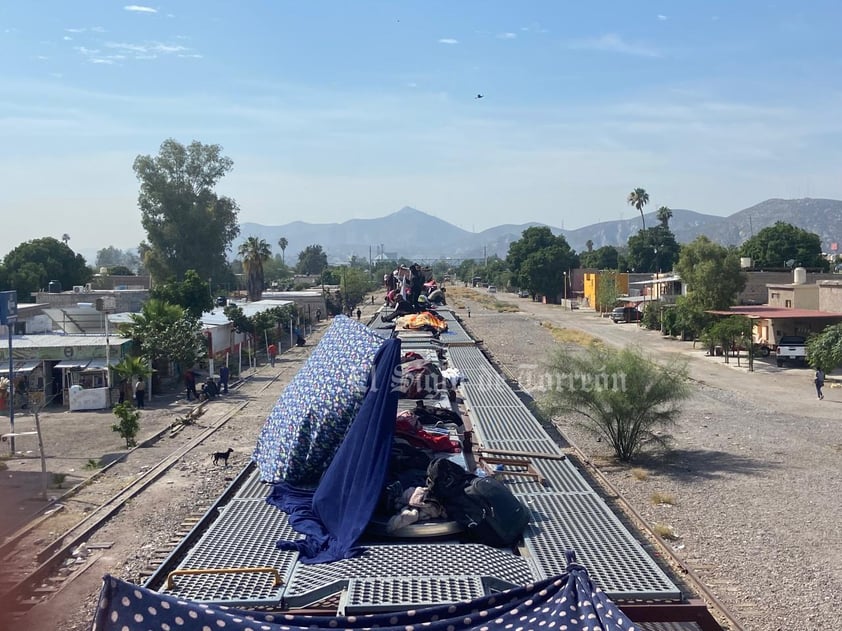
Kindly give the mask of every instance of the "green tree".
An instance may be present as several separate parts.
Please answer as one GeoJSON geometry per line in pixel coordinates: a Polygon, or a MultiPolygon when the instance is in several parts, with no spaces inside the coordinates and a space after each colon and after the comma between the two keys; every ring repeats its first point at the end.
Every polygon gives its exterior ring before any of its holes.
{"type": "Polygon", "coordinates": [[[182,307],[156,299],[150,299],[144,303],[141,312],[130,315],[131,323],[119,327],[122,333],[131,338],[140,351],[138,355],[150,361],[159,361],[163,360],[177,363],[183,366],[191,366],[207,354],[206,341],[202,334],[201,325],[197,319],[185,311],[182,307]]]}
{"type": "Polygon", "coordinates": [[[611,245],[607,245],[591,251],[584,252],[579,255],[581,267],[585,268],[603,270],[614,270],[618,269],[619,261],[618,249],[611,245]]]}
{"type": "Polygon", "coordinates": [[[604,312],[613,308],[617,303],[620,294],[618,289],[617,276],[617,272],[606,271],[600,273],[596,289],[595,303],[594,308],[600,312],[604,312]]]}
{"type": "Polygon", "coordinates": [[[362,302],[366,295],[372,288],[372,284],[366,272],[360,269],[343,266],[339,271],[340,288],[342,305],[344,312],[355,307],[362,302]]]}
{"type": "Polygon", "coordinates": [[[194,318],[199,319],[204,312],[212,310],[214,305],[208,283],[201,279],[195,270],[187,270],[182,281],[171,280],[165,283],[154,285],[150,291],[150,298],[177,305],[184,309],[194,318]]]}
{"type": "Polygon", "coordinates": [[[636,234],[629,237],[628,244],[627,263],[637,272],[654,273],[672,269],[679,256],[680,248],[673,234],[668,228],[659,225],[652,228],[640,231],[636,234]]]}
{"type": "Polygon", "coordinates": [[[582,415],[584,428],[607,440],[617,458],[623,461],[630,461],[643,449],[651,445],[665,445],[670,437],[664,431],[673,425],[680,411],[680,402],[689,395],[686,364],[678,359],[662,366],[633,347],[626,347],[618,350],[594,343],[586,349],[575,351],[560,349],[552,353],[547,363],[547,386],[541,401],[542,408],[550,415],[568,413],[571,408],[582,415]]]}
{"type": "Polygon", "coordinates": [[[752,340],[753,322],[744,316],[723,316],[717,318],[708,325],[703,332],[703,339],[711,350],[718,345],[722,347],[725,363],[729,363],[729,358],[733,348],[739,348],[752,340]]]}
{"type": "Polygon", "coordinates": [[[661,225],[665,229],[669,229],[669,221],[673,216],[673,212],[668,206],[662,206],[658,208],[656,216],[661,225]]]}
{"type": "Polygon", "coordinates": [[[649,203],[649,195],[644,188],[635,188],[627,195],[627,203],[637,209],[640,214],[642,222],[642,229],[646,230],[643,208],[649,203]]]}
{"type": "Polygon", "coordinates": [[[807,352],[807,360],[814,369],[820,369],[827,373],[842,365],[842,323],[826,327],[820,334],[809,337],[806,342],[807,352]]]}
{"type": "Polygon", "coordinates": [[[139,422],[140,412],[134,408],[132,404],[128,403],[119,403],[112,409],[119,422],[112,425],[112,431],[118,432],[125,441],[127,449],[136,445],[136,437],[140,428],[139,422]]]}
{"type": "Polygon", "coordinates": [[[220,145],[205,145],[195,140],[187,147],[172,139],[163,141],[157,156],[140,155],[135,159],[133,167],[140,184],[138,203],[141,213],[141,223],[147,234],[147,243],[142,244],[144,264],[156,282],[171,278],[180,280],[189,269],[199,270],[204,277],[223,278],[229,273],[226,252],[239,232],[237,203],[231,198],[217,195],[214,190],[219,180],[231,170],[233,162],[223,155],[220,145]]]}
{"type": "Polygon", "coordinates": [[[122,358],[112,369],[117,376],[117,381],[123,398],[127,398],[131,400],[133,377],[138,377],[145,380],[152,374],[152,370],[149,365],[148,360],[139,356],[131,355],[122,358]]]}
{"type": "Polygon", "coordinates": [[[702,311],[728,308],[735,303],[737,296],[745,288],[746,277],[740,268],[738,252],[734,249],[729,249],[714,243],[702,234],[692,242],[683,246],[675,269],[688,288],[687,302],[693,307],[702,311]]]}
{"type": "Polygon", "coordinates": [[[45,237],[20,244],[4,257],[3,265],[6,282],[5,289],[17,290],[18,302],[31,302],[31,293],[47,289],[49,281],[58,280],[64,289],[68,289],[75,285],[84,285],[91,279],[92,274],[81,254],[75,254],[67,245],[52,237],[45,237]]]}
{"type": "Polygon", "coordinates": [[[288,240],[284,237],[280,237],[278,241],[278,245],[281,250],[282,254],[282,262],[285,266],[285,251],[288,246],[288,240]]]}
{"type": "Polygon", "coordinates": [[[124,251],[112,246],[98,250],[95,259],[95,267],[97,270],[102,267],[109,267],[109,274],[113,275],[118,274],[111,268],[124,267],[132,270],[132,274],[136,273],[140,266],[140,257],[135,253],[129,250],[124,251]]]}
{"type": "Polygon", "coordinates": [[[257,237],[251,236],[246,239],[239,247],[238,254],[242,259],[245,272],[247,276],[247,287],[248,299],[251,301],[257,301],[261,299],[264,288],[264,262],[268,260],[271,256],[270,247],[266,241],[257,237]]]}
{"type": "Polygon", "coordinates": [[[827,269],[829,264],[822,255],[821,239],[819,235],[812,233],[788,223],[779,221],[772,226],[765,227],[743,244],[740,251],[742,256],[751,257],[753,268],[778,268],[798,266],[827,269]]]}
{"type": "Polygon", "coordinates": [[[298,263],[296,267],[298,273],[309,275],[320,275],[327,266],[327,255],[323,251],[322,246],[317,244],[307,246],[298,256],[298,263]]]}
{"type": "Polygon", "coordinates": [[[506,261],[512,274],[512,282],[521,288],[529,290],[533,295],[537,293],[545,296],[550,300],[555,300],[563,292],[564,273],[578,265],[577,258],[564,237],[553,235],[549,227],[543,226],[533,226],[523,231],[521,239],[510,244],[506,261]]]}

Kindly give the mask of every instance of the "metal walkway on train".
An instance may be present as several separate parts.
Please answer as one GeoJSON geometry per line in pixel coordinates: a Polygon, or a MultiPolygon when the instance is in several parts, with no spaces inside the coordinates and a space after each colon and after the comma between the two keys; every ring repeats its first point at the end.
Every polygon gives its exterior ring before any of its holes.
{"type": "MultiPolygon", "coordinates": [[[[444,356],[446,364],[461,375],[460,391],[474,443],[484,455],[502,464],[499,474],[533,514],[520,546],[511,550],[460,542],[456,536],[408,543],[385,539],[365,541],[366,552],[358,557],[327,564],[306,565],[297,561],[298,553],[276,549],[276,540],[300,538],[291,528],[284,513],[264,501],[272,487],[261,482],[256,467],[247,467],[233,484],[227,500],[218,504],[145,584],[151,589],[203,603],[299,609],[333,603],[338,614],[351,614],[422,607],[426,605],[463,601],[565,572],[564,550],[573,549],[596,583],[616,602],[685,603],[686,596],[561,450],[534,415],[483,354],[450,310],[442,310],[449,331],[436,337],[427,332],[395,331],[377,317],[368,325],[384,337],[399,336],[404,350],[414,350],[433,360],[444,356]],[[212,572],[221,568],[261,568],[254,572],[212,572]],[[528,475],[519,474],[524,454],[528,455],[528,475]]],[[[695,622],[664,622],[646,629],[694,630],[720,628],[695,622]]]]}

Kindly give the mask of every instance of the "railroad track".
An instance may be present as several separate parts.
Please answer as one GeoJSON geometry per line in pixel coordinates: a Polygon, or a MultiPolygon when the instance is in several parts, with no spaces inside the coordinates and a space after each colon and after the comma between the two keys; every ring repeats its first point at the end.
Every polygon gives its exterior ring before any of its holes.
{"type": "MultiPolygon", "coordinates": [[[[0,571],[0,628],[6,628],[3,624],[19,618],[33,607],[45,601],[71,581],[96,559],[96,547],[86,549],[83,555],[78,548],[107,523],[131,500],[135,498],[173,467],[186,454],[199,447],[249,403],[241,402],[231,404],[221,417],[185,443],[173,450],[139,475],[134,475],[132,481],[91,510],[89,501],[87,515],[44,546],[43,542],[52,530],[68,519],[65,511],[57,510],[38,519],[0,547],[0,557],[3,561],[0,571]]],[[[78,496],[67,500],[67,504],[80,501],[78,496]]],[[[268,388],[275,380],[271,380],[262,389],[268,388]]]]}

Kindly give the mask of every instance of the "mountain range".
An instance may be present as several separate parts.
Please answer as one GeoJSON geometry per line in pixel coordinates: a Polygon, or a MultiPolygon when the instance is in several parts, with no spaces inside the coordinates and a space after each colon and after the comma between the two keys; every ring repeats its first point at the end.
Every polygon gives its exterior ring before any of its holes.
{"type": "MultiPolygon", "coordinates": [[[[282,236],[289,241],[283,258],[291,264],[295,264],[299,252],[309,245],[321,245],[331,264],[346,262],[354,255],[362,259],[377,258],[382,251],[386,258],[400,257],[421,261],[448,258],[479,258],[496,255],[505,259],[510,243],[519,239],[526,228],[543,224],[536,222],[500,225],[478,232],[470,232],[415,208],[405,207],[384,217],[372,219],[352,219],[341,223],[317,224],[299,221],[277,226],[269,226],[248,222],[240,224],[240,234],[233,246],[234,253],[245,239],[252,236],[264,239],[275,253],[279,252],[278,241],[282,236]]],[[[763,228],[783,221],[819,235],[825,251],[831,251],[831,244],[842,241],[842,200],[804,198],[788,200],[770,199],[725,217],[681,209],[672,209],[673,216],[669,224],[679,243],[687,243],[702,234],[723,245],[739,245],[763,228]]],[[[549,226],[555,235],[564,235],[571,247],[579,252],[585,250],[587,241],[592,241],[594,249],[606,245],[623,246],[641,227],[640,216],[630,219],[602,222],[571,230],[549,226]]],[[[658,224],[655,211],[643,214],[648,228],[658,224]]]]}

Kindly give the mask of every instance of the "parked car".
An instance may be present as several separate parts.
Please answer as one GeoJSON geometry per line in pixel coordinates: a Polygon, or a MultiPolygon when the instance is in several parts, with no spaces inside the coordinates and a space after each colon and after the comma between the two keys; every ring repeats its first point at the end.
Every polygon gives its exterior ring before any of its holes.
{"type": "Polygon", "coordinates": [[[517,295],[522,298],[526,298],[530,297],[530,292],[527,290],[520,290],[519,294],[517,295]]]}
{"type": "Polygon", "coordinates": [[[637,322],[641,320],[642,314],[636,307],[630,307],[620,307],[614,308],[609,316],[614,323],[624,323],[637,322]]]}
{"type": "Polygon", "coordinates": [[[487,291],[490,293],[497,293],[497,289],[496,286],[492,285],[489,285],[487,291]]]}

